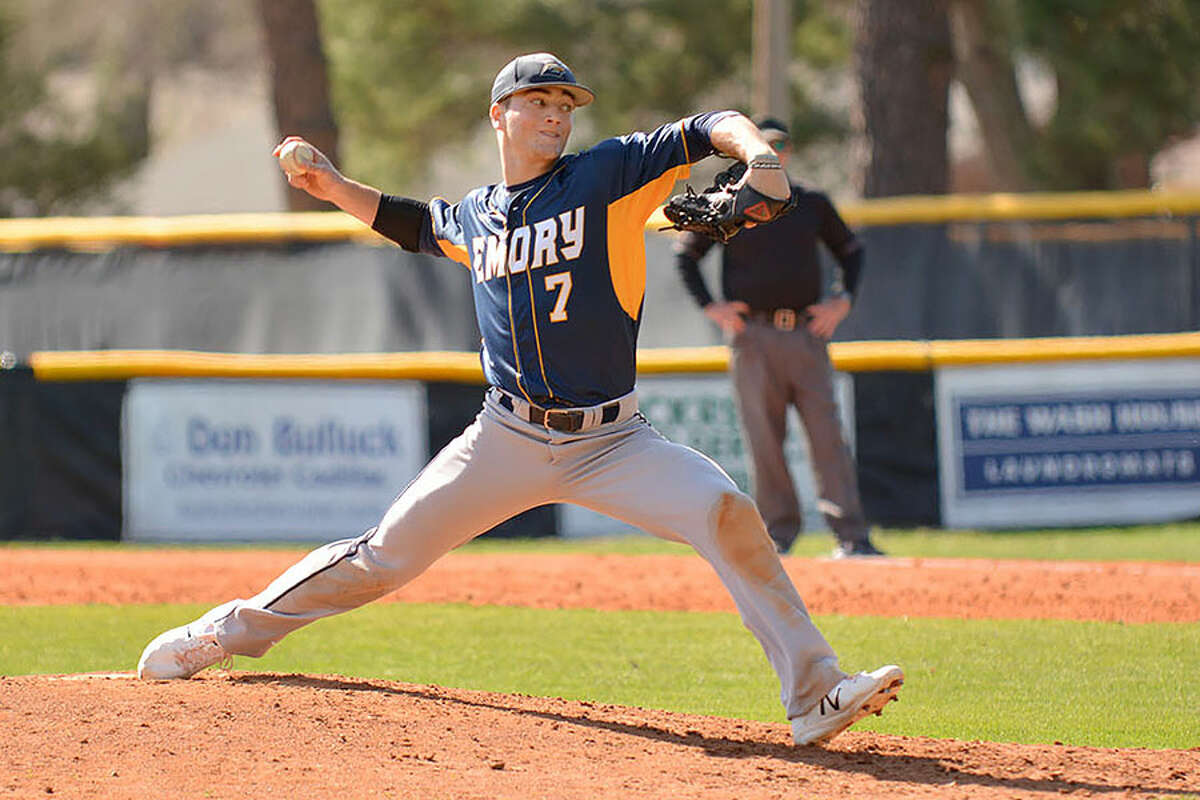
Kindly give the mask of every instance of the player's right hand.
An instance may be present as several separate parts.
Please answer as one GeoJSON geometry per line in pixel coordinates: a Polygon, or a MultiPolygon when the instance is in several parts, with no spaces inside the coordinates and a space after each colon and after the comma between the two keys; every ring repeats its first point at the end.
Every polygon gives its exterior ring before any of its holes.
{"type": "Polygon", "coordinates": [[[272,150],[272,155],[277,159],[283,147],[292,141],[306,144],[313,152],[312,164],[304,165],[303,171],[289,174],[280,162],[280,169],[284,171],[290,185],[295,188],[300,189],[321,200],[332,201],[332,194],[338,182],[343,178],[326,156],[310,142],[298,136],[287,136],[272,150]]]}

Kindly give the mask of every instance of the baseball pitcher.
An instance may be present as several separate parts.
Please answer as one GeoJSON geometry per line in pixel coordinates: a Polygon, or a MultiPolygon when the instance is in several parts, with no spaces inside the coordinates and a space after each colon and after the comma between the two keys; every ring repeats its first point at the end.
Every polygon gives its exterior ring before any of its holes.
{"type": "Polygon", "coordinates": [[[797,744],[824,743],[867,714],[878,712],[898,693],[904,675],[896,665],[851,675],[839,669],[837,656],[812,622],[775,551],[755,505],[712,460],[664,438],[637,411],[635,351],[645,286],[644,224],[693,163],[718,151],[750,165],[742,187],[754,202],[734,202],[733,209],[754,207],[750,218],[760,223],[781,207],[791,191],[772,149],[749,119],[733,111],[700,114],[642,133],[609,139],[583,152],[564,155],[575,111],[595,98],[560,60],[545,52],[516,57],[495,76],[488,113],[500,153],[502,181],[473,190],[455,204],[438,197],[427,203],[388,194],[345,177],[315,147],[285,164],[290,184],[338,206],[408,250],[447,257],[461,265],[472,284],[488,389],[479,416],[406,487],[373,530],[313,550],[253,598],[233,600],[151,641],[138,661],[143,679],[185,678],[232,655],[260,656],[287,634],[316,620],[361,606],[408,583],[444,554],[522,511],[547,503],[575,503],[612,516],[666,539],[687,542],[714,567],[780,679],[782,700],[797,744]]]}

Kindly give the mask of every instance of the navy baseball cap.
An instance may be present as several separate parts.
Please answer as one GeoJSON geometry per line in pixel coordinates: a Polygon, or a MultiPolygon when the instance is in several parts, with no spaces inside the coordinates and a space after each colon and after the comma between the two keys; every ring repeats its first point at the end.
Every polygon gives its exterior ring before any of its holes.
{"type": "Polygon", "coordinates": [[[494,80],[491,95],[491,103],[497,103],[517,92],[532,88],[553,86],[562,87],[574,100],[577,108],[588,104],[594,99],[594,93],[586,87],[578,83],[572,72],[560,59],[549,53],[535,53],[518,56],[501,69],[494,80]]]}

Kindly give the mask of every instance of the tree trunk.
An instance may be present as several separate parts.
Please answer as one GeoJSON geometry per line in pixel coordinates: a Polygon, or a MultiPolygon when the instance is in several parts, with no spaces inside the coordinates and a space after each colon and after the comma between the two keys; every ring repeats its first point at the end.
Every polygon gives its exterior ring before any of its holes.
{"type": "MultiPolygon", "coordinates": [[[[271,71],[273,100],[277,125],[281,135],[299,135],[313,143],[335,163],[339,163],[338,148],[338,130],[331,111],[329,83],[314,0],[259,0],[258,4],[271,71]]],[[[331,206],[289,186],[287,192],[288,206],[291,211],[328,210],[331,206]]]]}
{"type": "Polygon", "coordinates": [[[1020,156],[1029,153],[1035,137],[1018,90],[1014,62],[989,12],[987,0],[950,0],[950,20],[958,77],[966,88],[978,119],[994,189],[1006,191],[1026,191],[1032,188],[1020,156]]]}
{"type": "Polygon", "coordinates": [[[869,148],[863,190],[865,197],[946,193],[949,181],[948,130],[948,93],[953,66],[946,0],[859,0],[856,52],[862,95],[865,133],[869,148]]]}
{"type": "Polygon", "coordinates": [[[792,15],[791,0],[753,0],[753,35],[752,39],[753,87],[751,102],[752,112],[757,115],[771,116],[787,123],[791,123],[791,91],[788,66],[791,61],[792,15]]]}
{"type": "Polygon", "coordinates": [[[1151,187],[1150,159],[1145,152],[1134,151],[1121,154],[1115,157],[1112,167],[1111,185],[1117,189],[1146,189],[1151,187]]]}

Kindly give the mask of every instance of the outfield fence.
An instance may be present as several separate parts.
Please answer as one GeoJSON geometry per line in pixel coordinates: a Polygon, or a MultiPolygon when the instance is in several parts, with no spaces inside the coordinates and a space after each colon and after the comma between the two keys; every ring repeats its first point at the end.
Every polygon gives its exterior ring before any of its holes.
{"type": "MultiPolygon", "coordinates": [[[[240,353],[319,354],[475,350],[480,338],[472,310],[471,281],[457,264],[399,250],[353,218],[336,211],[295,214],[204,215],[168,218],[112,218],[0,220],[0,347],[25,360],[34,351],[158,349],[240,353]]],[[[891,198],[848,204],[840,209],[865,243],[866,263],[854,310],[838,330],[840,342],[1002,339],[1154,334],[1200,330],[1200,193],[1117,192],[891,198]]],[[[671,233],[646,236],[647,270],[640,343],[650,349],[722,344],[720,334],[694,306],[673,266],[671,233]]],[[[700,265],[711,289],[718,285],[715,251],[700,265]]],[[[653,218],[647,231],[657,231],[665,220],[653,218]]]]}
{"type": "MultiPolygon", "coordinates": [[[[380,379],[484,383],[478,353],[441,351],[351,354],[246,354],[151,350],[111,350],[107,351],[41,351],[30,354],[29,365],[38,379],[53,381],[90,380],[121,380],[143,377],[280,378],[304,378],[330,380],[380,379]]],[[[836,370],[847,372],[888,371],[920,372],[955,366],[1133,359],[1137,360],[1200,357],[1200,332],[1133,336],[990,340],[833,342],[829,351],[836,370]]],[[[724,346],[640,349],[638,360],[640,375],[723,372],[728,368],[729,350],[724,346]]]]}
{"type": "MultiPolygon", "coordinates": [[[[374,514],[401,476],[462,429],[478,408],[482,389],[469,277],[455,263],[402,252],[347,215],[328,213],[141,218],[0,220],[0,361],[0,536],[169,536],[179,519],[233,520],[259,532],[291,502],[297,521],[316,521],[305,536],[341,535],[344,519],[374,514]],[[320,450],[339,436],[384,443],[395,463],[339,461],[329,451],[301,465],[304,435],[320,450]],[[145,482],[148,476],[194,492],[170,509],[143,502],[175,490],[145,482]],[[322,503],[296,503],[325,490],[346,516],[322,520],[322,503]],[[222,500],[222,480],[244,493],[222,500]]],[[[1117,192],[884,199],[840,208],[866,245],[866,268],[853,311],[832,346],[847,433],[854,445],[867,513],[879,524],[1006,527],[1103,524],[1198,516],[1196,408],[1200,377],[1200,194],[1117,192]]],[[[691,304],[672,265],[671,235],[647,235],[647,285],[641,325],[640,392],[658,427],[714,456],[743,487],[749,479],[724,370],[729,356],[718,332],[691,304]]],[[[526,533],[592,532],[612,523],[539,508],[506,529],[526,533]]],[[[814,506],[802,442],[789,452],[808,508],[814,506]]],[[[285,526],[261,535],[289,538],[297,534],[285,526]]],[[[715,287],[716,258],[701,265],[715,287]]]]}
{"type": "MultiPolygon", "coordinates": [[[[462,429],[478,410],[484,381],[476,352],[274,355],[157,351],[40,351],[0,372],[0,419],[9,435],[0,463],[0,535],[7,537],[91,537],[170,540],[321,539],[368,527],[431,455],[462,429]]],[[[946,342],[845,342],[832,345],[843,423],[854,447],[867,511],[878,524],[1001,528],[1145,522],[1200,517],[1200,333],[1115,337],[946,342]]],[[[715,458],[743,488],[750,488],[749,467],[727,378],[726,347],[647,349],[640,353],[639,395],[646,415],[670,438],[690,444],[715,458]]],[[[583,535],[629,532],[620,524],[574,507],[535,509],[496,530],[495,535],[583,535]]],[[[806,527],[822,528],[802,430],[794,418],[788,453],[808,515],[806,527]]]]}

